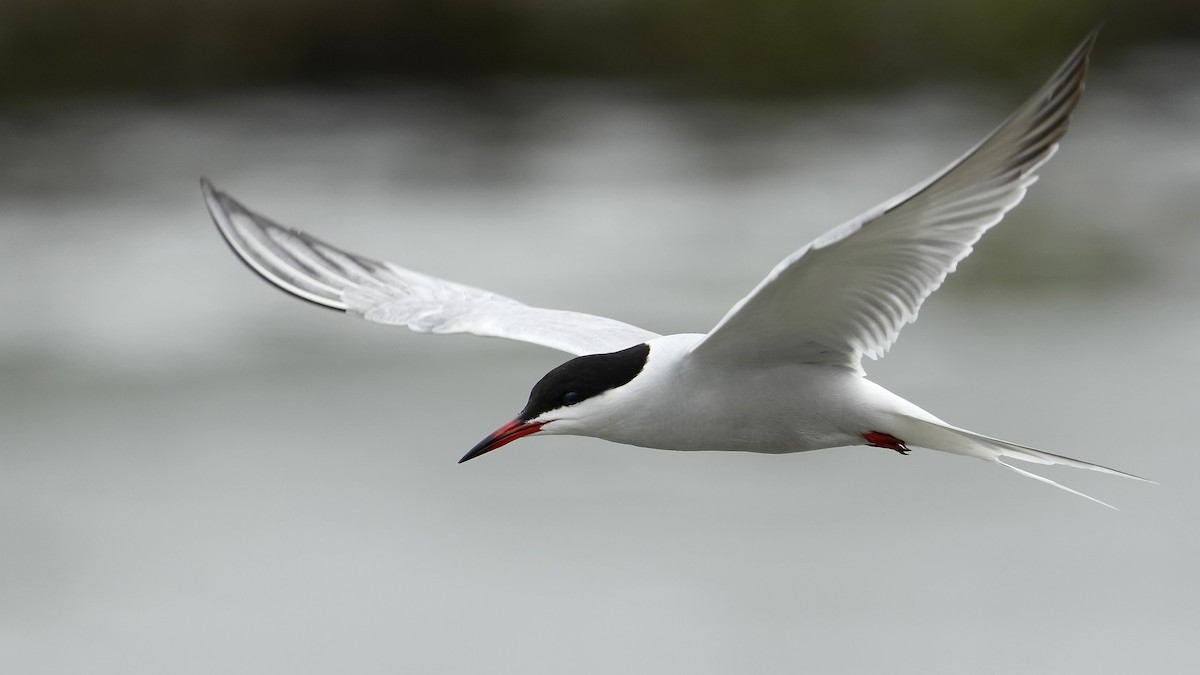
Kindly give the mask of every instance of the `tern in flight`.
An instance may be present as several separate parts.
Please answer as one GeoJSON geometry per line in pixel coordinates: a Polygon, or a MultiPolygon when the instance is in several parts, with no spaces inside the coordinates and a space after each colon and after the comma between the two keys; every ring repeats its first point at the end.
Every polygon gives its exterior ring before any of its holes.
{"type": "Polygon", "coordinates": [[[896,197],[827,232],[783,260],[707,333],[661,335],[612,319],[576,312],[533,307],[502,295],[423,274],[336,248],[306,233],[274,223],[202,180],[208,210],[231,249],[249,268],[271,284],[298,298],[371,321],[431,333],[468,333],[535,343],[576,355],[537,381],[520,413],[470,450],[459,462],[472,459],[526,436],[559,434],[589,436],[637,446],[673,450],[791,453],[843,446],[870,445],[907,454],[912,446],[990,460],[1021,474],[1103,503],[1011,464],[1010,460],[1064,465],[1134,478],[1131,474],[974,433],[949,424],[866,378],[861,359],[882,357],[925,300],[971,251],[981,236],[1023,198],[1039,167],[1053,155],[1081,96],[1094,33],[1081,44],[1046,84],[994,131],[950,166],[896,197]]]}

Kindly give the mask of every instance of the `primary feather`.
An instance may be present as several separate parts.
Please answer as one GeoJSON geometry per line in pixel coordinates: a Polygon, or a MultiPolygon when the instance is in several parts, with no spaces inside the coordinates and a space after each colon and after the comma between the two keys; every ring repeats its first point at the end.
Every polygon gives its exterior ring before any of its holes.
{"type": "Polygon", "coordinates": [[[1055,152],[1058,140],[1066,133],[1070,115],[1082,95],[1089,54],[1096,37],[1094,32],[1079,46],[1050,80],[994,132],[947,168],[900,195],[827,232],[781,262],[749,295],[737,303],[693,351],[694,358],[711,361],[749,363],[791,362],[840,365],[862,373],[861,356],[882,357],[905,325],[915,320],[921,304],[972,250],[976,241],[1022,199],[1028,187],[1037,180],[1036,170],[1055,152]]]}

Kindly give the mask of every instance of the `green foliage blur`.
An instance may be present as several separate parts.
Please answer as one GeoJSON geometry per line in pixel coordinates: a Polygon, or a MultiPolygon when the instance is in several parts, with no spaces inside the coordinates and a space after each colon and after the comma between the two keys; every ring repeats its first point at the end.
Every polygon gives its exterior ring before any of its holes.
{"type": "Polygon", "coordinates": [[[612,78],[666,82],[717,94],[787,97],[982,72],[1003,76],[1023,72],[1024,61],[1041,65],[1066,52],[1090,29],[1103,22],[1105,50],[1151,41],[1195,39],[1200,33],[1200,1],[1172,0],[1112,3],[1080,0],[17,0],[0,0],[0,99],[58,98],[124,92],[163,94],[246,86],[338,86],[413,80],[477,84],[517,78],[612,78]]]}

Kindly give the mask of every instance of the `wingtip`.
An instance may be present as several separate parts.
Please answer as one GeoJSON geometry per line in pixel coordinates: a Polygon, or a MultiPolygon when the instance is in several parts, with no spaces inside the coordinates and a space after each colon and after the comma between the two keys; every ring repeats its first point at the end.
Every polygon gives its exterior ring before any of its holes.
{"type": "Polygon", "coordinates": [[[207,209],[213,222],[221,236],[241,258],[242,254],[234,242],[233,226],[230,220],[229,208],[223,201],[228,198],[215,187],[207,177],[201,176],[200,181],[202,195],[207,209]]]}
{"type": "Polygon", "coordinates": [[[215,187],[209,179],[205,176],[201,176],[199,180],[202,192],[206,199],[207,199],[215,195],[217,191],[215,187]]]}
{"type": "Polygon", "coordinates": [[[1082,60],[1086,67],[1090,65],[1090,61],[1091,55],[1103,27],[1103,22],[1095,27],[1086,35],[1070,58],[1068,59],[1068,63],[1072,62],[1078,59],[1082,60]]]}
{"type": "Polygon", "coordinates": [[[232,197],[216,188],[207,178],[202,176],[200,183],[206,207],[219,234],[238,259],[255,274],[276,288],[306,302],[339,312],[346,312],[347,308],[341,300],[341,289],[329,285],[329,278],[320,276],[321,270],[313,271],[312,263],[306,264],[285,246],[277,241],[276,237],[307,238],[303,241],[317,241],[312,238],[284,227],[250,210],[232,197]]]}
{"type": "Polygon", "coordinates": [[[207,209],[222,235],[228,239],[228,235],[222,220],[226,217],[225,213],[225,209],[221,204],[221,198],[223,195],[212,183],[207,177],[201,176],[199,180],[203,198],[207,209]]]}

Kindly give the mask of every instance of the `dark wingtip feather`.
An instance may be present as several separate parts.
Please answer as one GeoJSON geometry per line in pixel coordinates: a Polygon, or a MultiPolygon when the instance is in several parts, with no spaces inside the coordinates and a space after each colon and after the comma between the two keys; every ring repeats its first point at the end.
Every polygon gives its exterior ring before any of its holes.
{"type": "Polygon", "coordinates": [[[200,183],[207,208],[214,223],[224,242],[245,267],[273,287],[294,297],[316,306],[344,313],[346,308],[324,302],[293,291],[261,267],[261,261],[252,260],[249,256],[237,243],[234,227],[228,220],[228,212],[240,212],[247,216],[261,228],[268,226],[280,227],[251,211],[230,196],[216,188],[206,177],[200,177],[200,183]]]}

